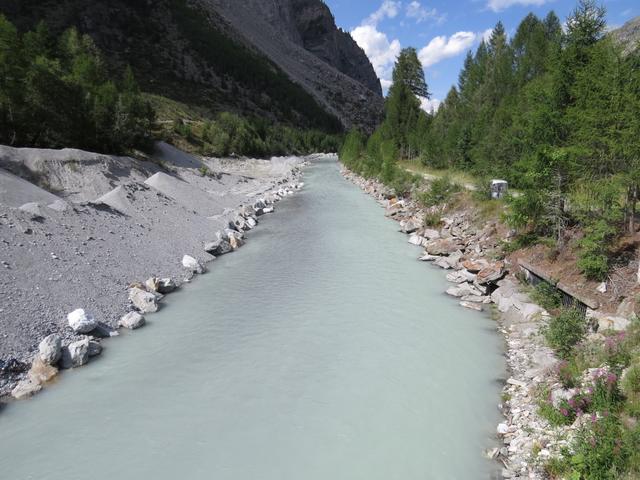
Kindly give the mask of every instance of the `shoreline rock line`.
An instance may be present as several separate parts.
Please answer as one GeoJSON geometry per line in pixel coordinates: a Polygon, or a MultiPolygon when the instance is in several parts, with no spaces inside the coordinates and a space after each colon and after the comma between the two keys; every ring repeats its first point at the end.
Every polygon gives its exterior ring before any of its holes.
{"type": "MultiPolygon", "coordinates": [[[[102,282],[114,300],[108,311],[95,305],[96,293],[86,295],[85,300],[79,300],[78,291],[70,291],[75,299],[65,315],[66,322],[38,323],[18,335],[27,336],[40,342],[28,350],[18,351],[18,356],[0,358],[0,402],[27,398],[38,392],[55,379],[60,370],[81,367],[102,352],[104,339],[120,335],[118,329],[135,330],[146,325],[148,315],[161,309],[162,299],[207,270],[207,264],[242,247],[247,240],[246,233],[258,226],[260,217],[274,212],[278,202],[302,189],[305,184],[299,180],[308,159],[293,157],[289,159],[223,161],[215,159],[202,159],[214,171],[213,165],[231,173],[208,177],[204,176],[190,163],[188,168],[172,167],[179,180],[164,174],[157,190],[155,186],[120,190],[120,202],[109,201],[117,207],[93,210],[98,214],[122,222],[128,233],[119,237],[120,241],[132,237],[148,238],[152,234],[155,245],[167,241],[162,261],[135,266],[135,272],[143,271],[146,264],[149,273],[158,268],[154,264],[168,265],[163,275],[151,275],[145,281],[130,279],[128,284],[120,273],[120,286],[102,282]],[[186,206],[188,191],[197,191],[191,197],[227,207],[219,214],[206,217],[207,205],[198,205],[199,212],[187,212],[184,207],[176,208],[181,202],[173,197],[171,189],[174,182],[180,182],[179,195],[186,206]],[[167,220],[172,221],[170,214],[183,216],[174,224],[179,230],[183,224],[191,229],[201,227],[196,240],[182,241],[182,235],[192,233],[157,227],[167,220]],[[159,210],[157,217],[141,217],[135,212],[159,210]],[[145,198],[134,198],[140,191],[154,203],[148,204],[145,198]],[[181,258],[176,248],[187,250],[181,258]],[[258,175],[254,180],[244,175],[253,173],[258,175]],[[114,212],[118,206],[127,212],[114,212]],[[234,181],[225,180],[226,175],[234,181]]],[[[0,232],[5,229],[16,234],[15,247],[24,248],[22,238],[39,234],[37,229],[56,221],[47,208],[43,209],[44,219],[34,219],[31,213],[4,204],[0,194],[0,232]],[[28,222],[36,222],[35,227],[23,228],[24,220],[12,217],[17,213],[30,216],[28,222]]],[[[112,258],[108,244],[94,251],[102,258],[98,262],[116,270],[121,264],[124,273],[133,271],[124,264],[126,257],[112,258]]],[[[82,216],[84,209],[95,207],[78,201],[76,192],[75,203],[66,203],[65,215],[82,216]]],[[[1,264],[15,276],[23,277],[27,274],[7,260],[1,264]]],[[[53,251],[49,259],[56,266],[66,263],[65,255],[53,251]]],[[[177,166],[185,154],[165,145],[177,166]]],[[[12,278],[6,277],[9,286],[16,297],[21,294],[19,284],[12,278]]],[[[90,233],[81,244],[86,245],[107,240],[90,233]]],[[[74,272],[72,264],[66,271],[86,282],[83,271],[74,272]]],[[[10,311],[9,304],[0,309],[1,321],[10,311]]],[[[85,223],[73,229],[90,232],[85,223]]],[[[42,250],[41,246],[33,244],[34,251],[42,250]]],[[[11,149],[19,157],[21,149],[11,149]]],[[[135,258],[137,252],[131,252],[131,259],[135,258]]],[[[58,233],[64,237],[66,228],[58,233]]],[[[60,311],[61,303],[53,310],[60,311]]],[[[101,229],[110,228],[102,223],[101,229]]],[[[188,156],[191,163],[196,158],[188,156]]],[[[69,237],[67,244],[75,241],[69,237]]]]}
{"type": "Polygon", "coordinates": [[[557,454],[569,441],[558,436],[559,427],[552,427],[538,415],[536,393],[538,387],[545,383],[559,361],[542,339],[541,330],[550,315],[522,292],[516,275],[518,267],[501,260],[494,260],[502,241],[509,238],[509,231],[499,235],[498,225],[493,221],[479,229],[472,224],[473,212],[465,211],[442,215],[440,229],[424,225],[425,214],[442,213],[438,206],[428,211],[412,200],[397,198],[393,191],[381,183],[358,175],[343,167],[342,175],[377,201],[385,210],[385,215],[399,223],[399,232],[409,235],[408,243],[425,249],[418,259],[449,271],[445,279],[453,285],[446,289],[447,294],[458,299],[461,307],[480,312],[489,306],[497,321],[497,329],[506,341],[506,363],[508,376],[503,387],[502,398],[498,406],[505,419],[496,428],[496,446],[484,451],[487,457],[500,463],[502,479],[518,478],[537,479],[545,478],[542,462],[557,454]]]}

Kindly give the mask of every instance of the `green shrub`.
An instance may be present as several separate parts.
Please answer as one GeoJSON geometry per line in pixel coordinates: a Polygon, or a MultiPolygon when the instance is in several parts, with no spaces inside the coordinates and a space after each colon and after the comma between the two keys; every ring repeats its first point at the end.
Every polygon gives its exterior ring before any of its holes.
{"type": "Polygon", "coordinates": [[[545,332],[546,339],[551,348],[553,348],[560,357],[565,359],[569,358],[575,347],[584,337],[587,331],[587,323],[581,312],[575,309],[562,310],[558,315],[552,317],[545,332]]]}
{"type": "Polygon", "coordinates": [[[425,192],[421,193],[417,198],[420,203],[427,207],[444,204],[448,202],[454,194],[460,191],[460,187],[456,184],[452,182],[448,176],[445,176],[434,179],[431,183],[429,189],[425,192]]]}
{"type": "Polygon", "coordinates": [[[632,364],[626,371],[622,379],[621,386],[623,392],[627,397],[632,398],[637,398],[640,394],[640,364],[632,364]]]}
{"type": "Polygon", "coordinates": [[[554,310],[561,307],[562,303],[562,295],[557,288],[547,282],[543,281],[536,285],[531,295],[532,299],[538,304],[549,311],[554,310]]]}

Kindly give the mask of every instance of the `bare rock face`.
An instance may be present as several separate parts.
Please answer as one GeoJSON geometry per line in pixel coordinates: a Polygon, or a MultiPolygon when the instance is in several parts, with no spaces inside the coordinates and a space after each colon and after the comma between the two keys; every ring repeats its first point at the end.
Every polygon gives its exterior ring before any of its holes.
{"type": "Polygon", "coordinates": [[[202,0],[201,4],[219,14],[251,44],[267,56],[296,82],[315,97],[321,105],[340,119],[345,127],[357,126],[371,131],[381,118],[383,104],[382,89],[371,64],[366,55],[349,34],[337,28],[329,8],[320,0],[275,0],[266,2],[262,0],[202,0]]]}
{"type": "Polygon", "coordinates": [[[623,25],[622,27],[612,31],[611,35],[615,42],[621,45],[625,54],[628,55],[636,51],[640,48],[640,17],[636,17],[623,25]]]}

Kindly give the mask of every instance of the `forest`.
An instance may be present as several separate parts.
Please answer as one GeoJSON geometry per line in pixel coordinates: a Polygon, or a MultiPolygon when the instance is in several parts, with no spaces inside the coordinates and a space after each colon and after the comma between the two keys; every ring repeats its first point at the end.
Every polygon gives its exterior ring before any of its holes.
{"type": "MultiPolygon", "coordinates": [[[[255,91],[266,91],[282,99],[288,109],[300,108],[320,126],[313,127],[277,122],[233,112],[197,109],[187,106],[178,114],[154,108],[172,102],[167,98],[153,96],[154,102],[139,86],[130,67],[114,73],[91,38],[71,28],[58,35],[52,34],[45,22],[40,22],[33,31],[21,32],[5,17],[0,14],[0,144],[18,147],[63,148],[77,148],[111,154],[133,154],[137,151],[150,151],[157,140],[177,141],[189,151],[209,156],[249,155],[262,157],[271,155],[304,154],[320,151],[337,151],[340,139],[340,125],[337,119],[323,111],[300,87],[293,88],[282,72],[276,72],[255,54],[237,55],[236,62],[247,61],[252,71],[231,66],[234,43],[211,37],[208,42],[218,41],[217,56],[223,59],[218,61],[226,71],[242,70],[247,78],[253,78],[255,91]]],[[[201,47],[210,53],[214,50],[209,43],[201,47]]],[[[191,35],[206,35],[194,28],[191,35]]]]}
{"type": "Polygon", "coordinates": [[[484,185],[492,178],[505,178],[521,195],[512,197],[508,221],[520,233],[522,241],[534,242],[540,238],[551,239],[559,249],[566,245],[571,228],[578,227],[585,232],[580,244],[579,266],[588,278],[600,280],[605,278],[611,266],[611,247],[622,234],[635,233],[640,162],[640,54],[623,55],[623,49],[607,35],[606,10],[592,1],[581,1],[566,21],[565,31],[559,18],[552,12],[542,19],[530,14],[524,18],[510,39],[502,23],[496,25],[489,39],[467,55],[456,86],[451,89],[439,110],[433,116],[422,111],[417,96],[429,97],[423,71],[414,49],[403,50],[395,66],[393,81],[386,104],[386,118],[380,128],[368,139],[358,132],[351,132],[343,147],[343,159],[358,171],[405,189],[409,188],[407,174],[394,167],[399,159],[414,159],[429,167],[470,172],[484,185]]]}

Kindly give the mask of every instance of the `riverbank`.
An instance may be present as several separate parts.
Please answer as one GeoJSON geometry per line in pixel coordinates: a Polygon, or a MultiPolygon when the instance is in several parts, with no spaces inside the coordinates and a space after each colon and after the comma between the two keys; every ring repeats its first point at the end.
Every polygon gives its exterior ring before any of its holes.
{"type": "Polygon", "coordinates": [[[545,478],[544,464],[570,443],[573,427],[553,427],[538,414],[538,393],[542,387],[549,385],[557,387],[555,376],[558,360],[551,349],[546,346],[541,332],[549,320],[549,314],[529,298],[516,277],[518,267],[505,258],[501,250],[502,243],[510,238],[511,232],[497,221],[486,222],[478,212],[469,207],[444,213],[442,206],[425,209],[411,199],[398,199],[392,190],[379,182],[361,177],[344,168],[343,176],[374,198],[385,210],[385,215],[399,222],[399,230],[409,236],[408,242],[425,249],[419,259],[449,271],[446,279],[452,284],[445,292],[459,299],[461,307],[479,311],[488,311],[495,317],[497,330],[504,336],[506,349],[505,353],[509,376],[505,379],[501,401],[498,406],[504,415],[504,421],[496,427],[496,434],[503,446],[490,449],[485,454],[502,464],[502,478],[545,478]],[[424,224],[426,216],[442,215],[441,224],[429,227],[424,224]]]}
{"type": "Polygon", "coordinates": [[[59,369],[85,365],[90,357],[101,353],[104,339],[118,335],[118,328],[137,328],[143,324],[141,317],[160,308],[162,298],[207,269],[207,263],[242,246],[246,232],[254,228],[262,216],[273,212],[275,203],[301,188],[301,168],[306,160],[295,157],[266,160],[197,158],[165,144],[158,144],[155,154],[144,160],[95,154],[76,150],[49,150],[0,148],[0,260],[1,264],[0,291],[3,301],[0,311],[0,396],[28,397],[54,378],[59,369]]]}

